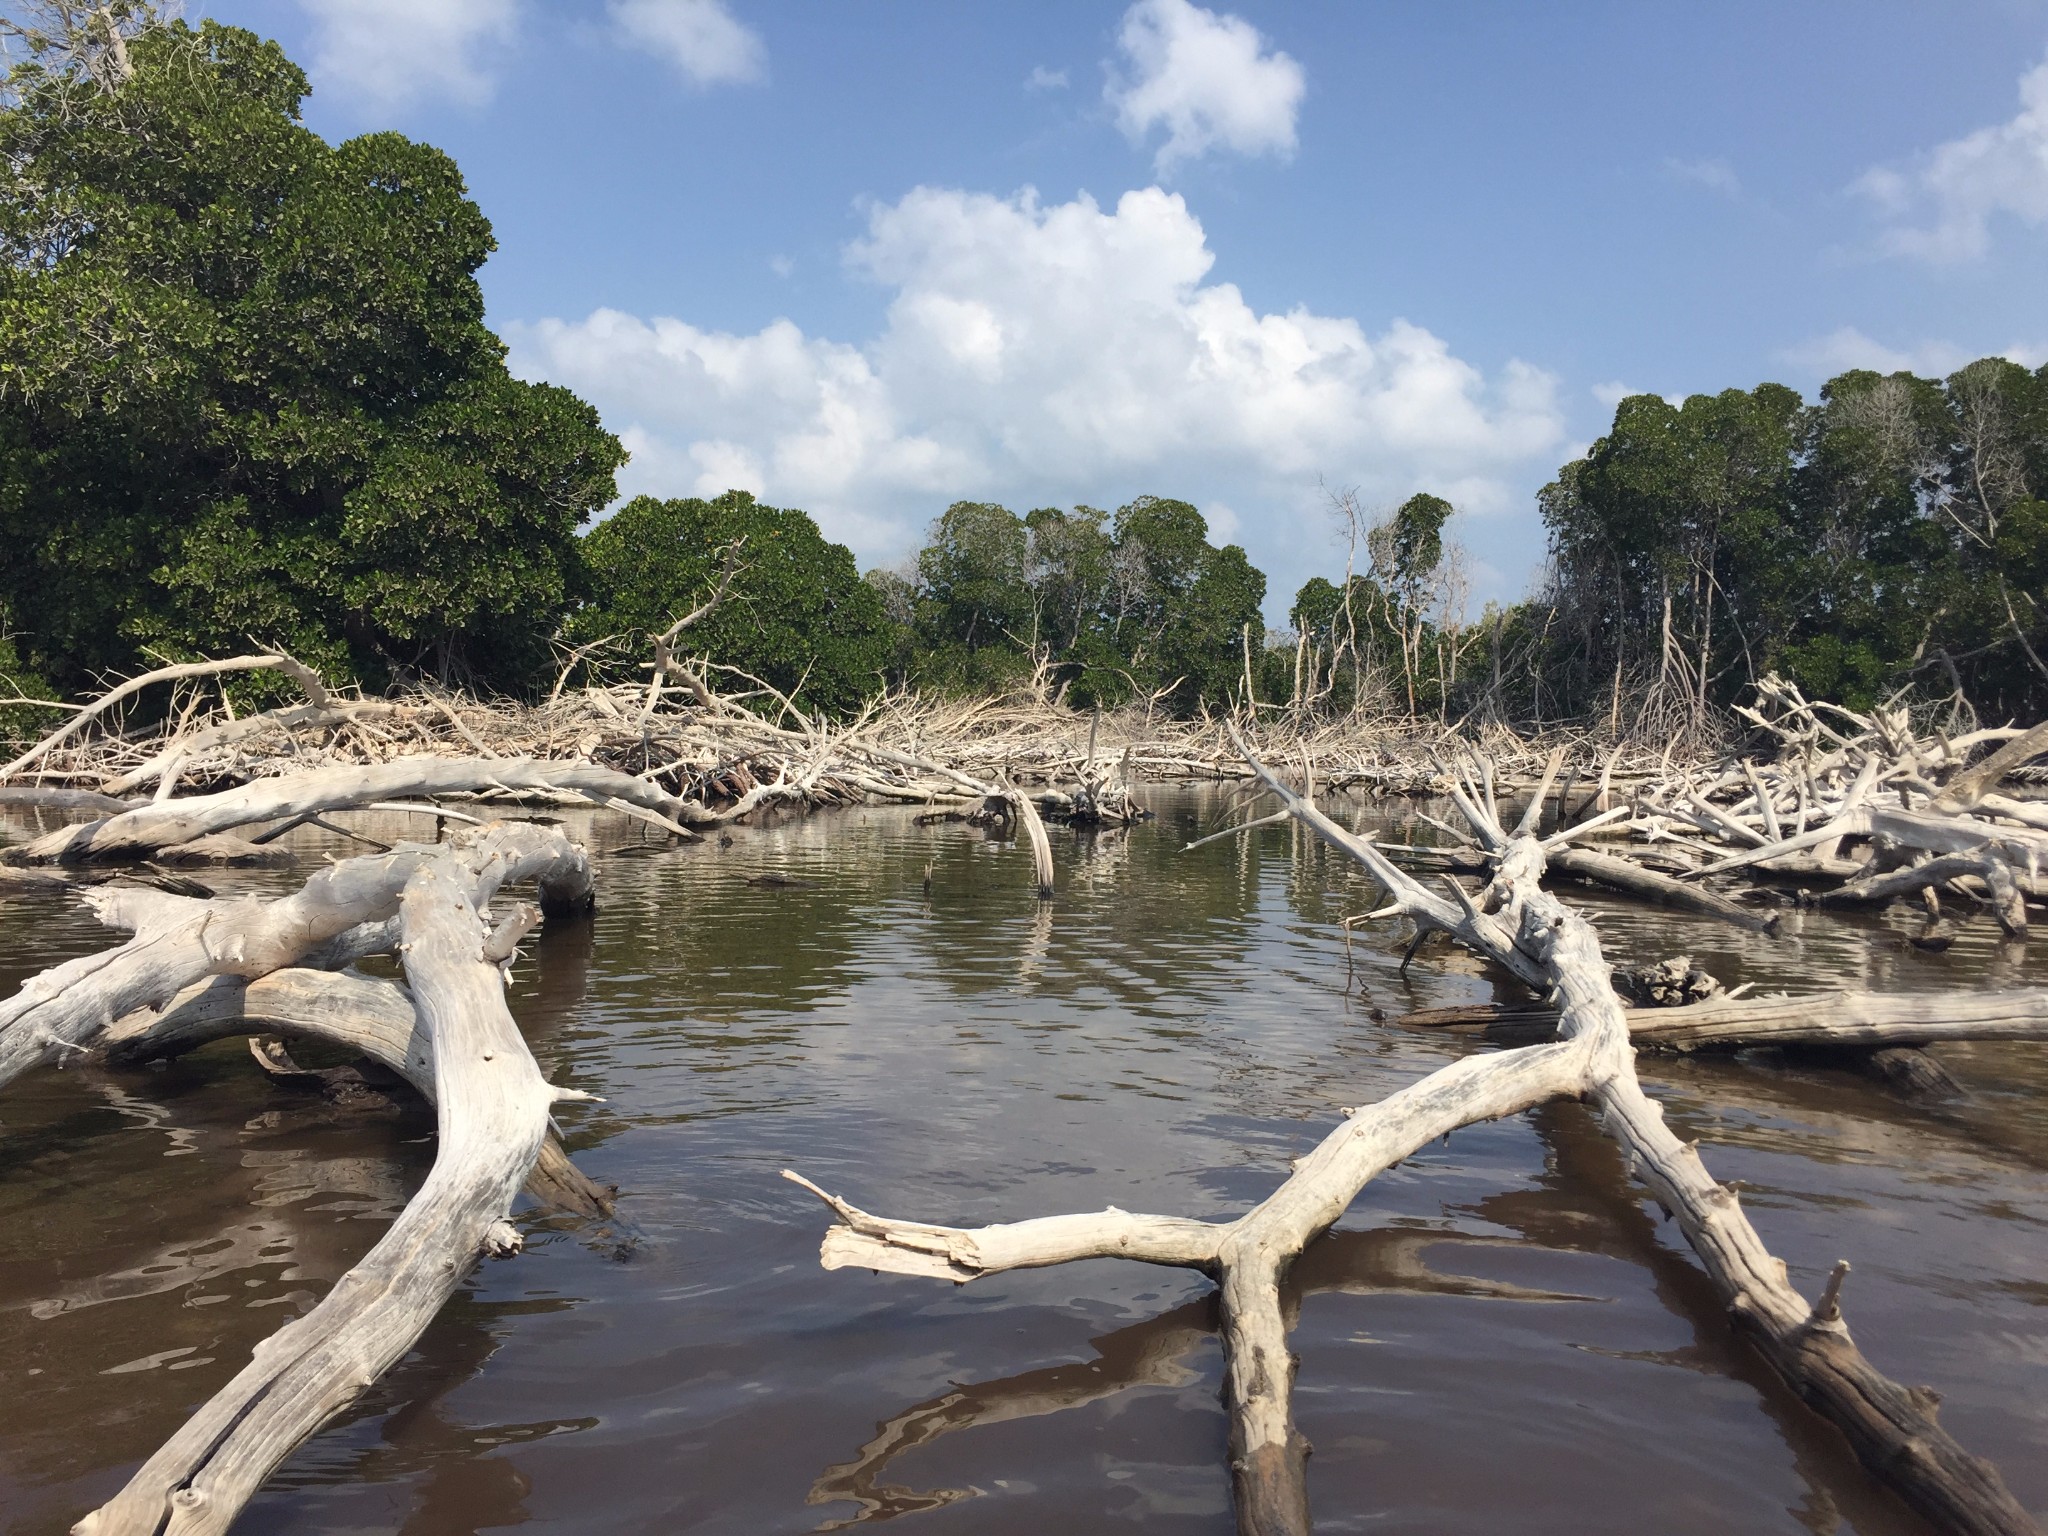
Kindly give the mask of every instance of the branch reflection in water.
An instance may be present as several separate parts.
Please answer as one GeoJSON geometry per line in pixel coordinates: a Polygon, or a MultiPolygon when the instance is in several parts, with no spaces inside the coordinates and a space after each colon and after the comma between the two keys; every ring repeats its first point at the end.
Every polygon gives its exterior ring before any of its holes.
{"type": "MultiPolygon", "coordinates": [[[[810,1505],[853,1502],[859,1512],[819,1527],[828,1530],[937,1509],[981,1493],[973,1487],[919,1490],[881,1480],[897,1457],[961,1430],[1053,1414],[1096,1403],[1139,1387],[1183,1387],[1199,1376],[1188,1360],[1214,1339],[1219,1319],[1214,1293],[1091,1341],[1096,1359],[1041,1369],[960,1388],[885,1420],[852,1461],[826,1468],[806,1497],[810,1505]]],[[[1521,1241],[1429,1229],[1387,1228],[1372,1231],[1331,1231],[1309,1248],[1287,1277],[1281,1297],[1290,1329],[1306,1296],[1325,1293],[1445,1295],[1535,1303],[1598,1302],[1607,1298],[1537,1289],[1432,1269],[1424,1256],[1430,1249],[1526,1247],[1521,1241]]]]}

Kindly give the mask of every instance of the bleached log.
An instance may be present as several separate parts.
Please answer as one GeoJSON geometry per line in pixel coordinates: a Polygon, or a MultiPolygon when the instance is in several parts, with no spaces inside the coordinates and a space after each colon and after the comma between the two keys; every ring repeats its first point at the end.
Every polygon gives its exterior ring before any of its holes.
{"type": "Polygon", "coordinates": [[[2028,931],[2024,894],[2015,882],[2010,864],[1992,852],[1948,853],[1915,865],[1852,881],[1838,888],[1820,893],[1815,899],[1823,906],[1883,905],[1895,899],[1945,883],[1967,879],[1982,881],[1995,917],[2008,935],[2023,938],[2028,931]]]}
{"type": "MultiPolygon", "coordinates": [[[[2048,989],[1904,994],[1849,992],[1796,996],[1724,996],[1691,1005],[1629,1009],[1626,1018],[1632,1045],[1686,1051],[1729,1051],[1773,1046],[1806,1045],[1878,1048],[1918,1047],[1958,1042],[2048,1040],[2048,989]]],[[[1478,1033],[1507,1044],[1543,1041],[1555,1036],[1560,1014],[1555,1008],[1475,1004],[1410,1012],[1392,1021],[1403,1026],[1478,1033]]]]}
{"type": "MultiPolygon", "coordinates": [[[[99,1049],[117,1066],[177,1056],[212,1041],[242,1034],[274,1034],[293,1040],[315,1040],[357,1052],[402,1077],[431,1104],[435,1098],[434,1041],[416,1013],[409,991],[395,982],[359,974],[292,967],[249,980],[239,976],[216,976],[183,989],[162,1011],[145,1010],[116,1021],[103,1035],[99,1049]]],[[[525,1189],[540,1204],[594,1218],[613,1214],[612,1193],[580,1172],[551,1128],[525,1189]]],[[[394,948],[398,937],[395,921],[391,926],[394,948]]]]}
{"type": "Polygon", "coordinates": [[[31,978],[0,1009],[0,1087],[26,1069],[90,1046],[113,1021],[140,1009],[162,1007],[184,987],[209,975],[232,974],[253,977],[294,964],[304,955],[362,925],[394,916],[405,884],[417,870],[446,855],[496,882],[538,879],[545,905],[568,907],[587,902],[590,885],[588,858],[558,832],[532,823],[497,823],[459,842],[344,860],[312,876],[299,891],[267,903],[252,897],[206,902],[138,888],[102,887],[84,893],[88,905],[111,926],[130,928],[135,936],[123,945],[62,964],[31,978]]]}
{"type": "MultiPolygon", "coordinates": [[[[1215,1336],[1219,1318],[1213,1297],[1204,1297],[1091,1340],[1097,1358],[1027,1371],[1011,1377],[954,1386],[942,1396],[892,1415],[850,1461],[824,1469],[805,1498],[808,1505],[853,1502],[868,1516],[899,1515],[943,1506],[973,1496],[971,1488],[916,1491],[882,1481],[894,1461],[914,1450],[961,1431],[1079,1409],[1143,1386],[1182,1386],[1197,1378],[1186,1359],[1215,1336]]],[[[1282,1312],[1291,1325],[1305,1296],[1327,1294],[1457,1296],[1519,1302],[1586,1302],[1597,1298],[1435,1270],[1425,1258],[1430,1250],[1513,1246],[1508,1240],[1446,1232],[1384,1228],[1330,1232],[1289,1269],[1282,1282],[1282,1312]]]]}
{"type": "Polygon", "coordinates": [[[1833,818],[1826,825],[1763,847],[1752,848],[1700,868],[1695,878],[1773,862],[1808,849],[1818,851],[1852,837],[1885,837],[1902,846],[1938,854],[1992,853],[2027,871],[2048,866],[2048,832],[1993,823],[1970,816],[1864,804],[1833,818]]]}
{"type": "Polygon", "coordinates": [[[588,763],[505,758],[484,760],[410,756],[375,765],[348,765],[259,780],[220,793],[153,803],[77,827],[63,829],[9,853],[22,861],[61,863],[146,857],[154,851],[251,824],[323,813],[388,799],[495,790],[569,791],[599,804],[616,799],[687,825],[705,823],[710,816],[703,807],[671,795],[644,780],[588,763]]]}
{"type": "Polygon", "coordinates": [[[395,853],[388,862],[405,873],[398,897],[402,956],[419,1023],[431,1041],[438,1129],[436,1162],[419,1191],[377,1245],[314,1309],[258,1346],[251,1361],[143,1465],[118,1495],[74,1526],[75,1536],[220,1536],[270,1473],[300,1442],[343,1409],[412,1345],[481,1253],[515,1251],[519,1239],[504,1217],[541,1150],[551,1106],[561,1094],[546,1083],[506,1009],[503,982],[479,911],[504,881],[522,870],[547,876],[588,870],[581,851],[557,833],[530,826],[488,829],[470,845],[448,844],[410,861],[395,853]],[[516,841],[490,847],[500,831],[516,841]]]}
{"type": "Polygon", "coordinates": [[[180,737],[139,766],[112,779],[103,786],[103,793],[111,797],[126,796],[156,781],[168,789],[174,783],[179,768],[209,754],[251,742],[272,731],[291,732],[323,729],[401,714],[410,706],[391,701],[336,699],[331,696],[221,722],[180,737]]]}
{"type": "Polygon", "coordinates": [[[1050,900],[1054,895],[1054,867],[1049,839],[1037,807],[1030,797],[1013,788],[1005,788],[1003,796],[1024,828],[1032,851],[1037,895],[1042,900],[1050,900]]]}
{"type": "Polygon", "coordinates": [[[1988,792],[1994,790],[2007,773],[2036,757],[2048,752],[2048,722],[2043,722],[2011,738],[1977,765],[1960,770],[1949,779],[1934,803],[1936,809],[1946,811],[1965,810],[1977,807],[1988,792]]]}
{"type": "Polygon", "coordinates": [[[329,696],[324,683],[311,669],[284,654],[262,654],[209,662],[174,664],[124,681],[72,715],[71,719],[0,769],[0,781],[16,776],[80,731],[85,725],[118,703],[157,683],[259,670],[272,670],[286,673],[316,705],[327,703],[329,696]]]}
{"type": "Polygon", "coordinates": [[[1646,900],[1708,915],[1752,932],[1774,934],[1778,928],[1777,917],[1755,912],[1711,890],[1645,868],[1626,859],[1590,850],[1565,847],[1546,852],[1548,867],[1569,877],[1601,885],[1646,900]]]}

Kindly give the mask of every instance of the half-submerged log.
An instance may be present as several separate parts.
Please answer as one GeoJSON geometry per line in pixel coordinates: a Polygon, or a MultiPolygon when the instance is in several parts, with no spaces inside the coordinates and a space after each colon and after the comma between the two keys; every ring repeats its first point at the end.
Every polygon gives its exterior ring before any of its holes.
{"type": "Polygon", "coordinates": [[[1541,888],[1546,849],[1530,834],[1555,772],[1557,758],[1513,834],[1495,820],[1490,793],[1452,791],[1494,864],[1494,877],[1476,899],[1454,884],[1443,894],[1427,889],[1293,792],[1246,750],[1246,761],[1295,817],[1369,869],[1393,898],[1382,913],[1440,929],[1559,1002],[1559,1042],[1465,1058],[1374,1104],[1353,1111],[1267,1200],[1234,1221],[1219,1224],[1114,1210],[965,1230],[873,1216],[799,1178],[839,1217],[820,1250],[826,1268],[849,1265],[964,1282],[983,1274],[1091,1257],[1123,1257],[1200,1269],[1219,1281],[1227,1356],[1226,1396],[1231,1418],[1230,1464],[1239,1530],[1247,1536],[1307,1536],[1306,1443],[1292,1424],[1290,1399],[1294,1370],[1280,1298],[1280,1278],[1303,1248],[1335,1223],[1370,1178],[1456,1128],[1518,1113],[1555,1098],[1591,1098],[1661,1204],[1672,1212],[1733,1315],[1781,1377],[1843,1430],[1862,1462],[1945,1530],[1983,1536],[2039,1536],[2038,1527],[2007,1491],[1995,1468],[1962,1450],[1932,1419],[1931,1395],[1903,1389],[1870,1366],[1852,1340],[1838,1304],[1841,1269],[1818,1304],[1807,1303],[1750,1225],[1734,1193],[1710,1178],[1694,1148],[1678,1141],[1636,1079],[1627,1019],[1592,927],[1541,888]]]}
{"type": "MultiPolygon", "coordinates": [[[[1625,1015],[1631,1040],[1636,1046],[1690,1051],[1725,1051],[1784,1046],[1823,1046],[1872,1049],[1919,1047],[1950,1042],[2048,1040],[2048,989],[1910,994],[1851,992],[1797,996],[1728,996],[1672,1007],[1632,1009],[1625,1015]]],[[[1403,1025],[1483,1034],[1505,1043],[1555,1038],[1561,1016],[1556,1008],[1477,1004],[1412,1012],[1393,1021],[1403,1025]]]]}
{"type": "MultiPolygon", "coordinates": [[[[519,1234],[504,1218],[546,1146],[552,1104],[582,1095],[547,1085],[506,1009],[503,967],[537,915],[523,905],[489,926],[482,915],[502,885],[534,880],[546,908],[565,913],[588,908],[591,870],[585,852],[552,827],[497,822],[433,847],[411,847],[333,865],[278,901],[193,899],[147,889],[100,887],[86,896],[103,920],[135,932],[128,944],[42,972],[0,1009],[0,1083],[39,1061],[101,1045],[168,1048],[179,1036],[222,1032],[223,1001],[214,991],[262,979],[303,958],[332,961],[395,946],[403,961],[410,993],[362,978],[301,979],[289,1012],[307,1032],[345,1036],[415,1080],[430,1079],[439,1130],[436,1161],[424,1184],[378,1245],[311,1311],[258,1346],[250,1363],[147,1462],[117,1496],[74,1527],[83,1536],[196,1536],[224,1532],[276,1465],[403,1355],[481,1253],[515,1251],[519,1234]],[[336,1009],[364,1005],[343,1027],[336,1009]],[[362,984],[389,989],[362,998],[362,984]]],[[[234,1003],[247,1015],[247,988],[234,1003]]]]}
{"type": "MultiPolygon", "coordinates": [[[[110,1064],[125,1066],[174,1057],[214,1040],[240,1035],[271,1035],[343,1047],[402,1077],[431,1104],[435,1097],[434,1039],[405,986],[363,974],[292,967],[250,981],[238,976],[216,976],[183,989],[162,1011],[144,1010],[113,1023],[99,1045],[110,1064]]],[[[542,1206],[589,1218],[610,1218],[614,1213],[614,1193],[577,1169],[551,1127],[526,1182],[526,1193],[542,1206]]],[[[393,946],[403,938],[394,922],[388,935],[393,946]]]]}

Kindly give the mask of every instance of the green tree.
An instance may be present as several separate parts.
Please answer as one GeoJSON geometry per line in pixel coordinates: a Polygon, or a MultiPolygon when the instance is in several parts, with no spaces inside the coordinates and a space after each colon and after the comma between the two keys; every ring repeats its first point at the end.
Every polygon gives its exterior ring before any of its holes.
{"type": "Polygon", "coordinates": [[[1585,675],[1609,671],[1609,723],[1619,724],[1625,695],[1640,710],[1675,710],[1698,722],[1711,700],[1747,683],[1757,661],[1740,598],[1752,591],[1748,576],[1788,521],[1793,455],[1801,421],[1801,398],[1785,387],[1766,383],[1753,391],[1691,396],[1679,407],[1650,394],[1621,400],[1611,431],[1544,491],[1539,503],[1551,535],[1557,604],[1567,615],[1585,675]]]}
{"type": "Polygon", "coordinates": [[[516,684],[546,660],[546,640],[579,592],[577,526],[611,498],[622,451],[586,404],[564,391],[511,378],[474,277],[495,242],[447,156],[388,132],[328,145],[299,121],[307,80],[276,45],[229,26],[162,24],[137,3],[120,28],[44,40],[7,78],[0,142],[8,189],[0,202],[0,592],[30,661],[66,685],[94,669],[130,664],[142,645],[177,654],[277,643],[340,675],[374,680],[411,667],[516,684]]]}
{"type": "Polygon", "coordinates": [[[733,490],[711,500],[636,498],[584,536],[583,545],[596,597],[577,617],[572,632],[583,641],[614,634],[659,634],[717,592],[733,541],[739,541],[732,580],[715,608],[676,640],[677,649],[764,680],[810,710],[850,712],[878,692],[892,640],[881,592],[861,578],[850,549],[826,539],[806,512],[763,505],[745,491],[733,490]]]}
{"type": "Polygon", "coordinates": [[[999,688],[1028,672],[1030,651],[1036,642],[1036,605],[1030,582],[1029,531],[1024,521],[999,504],[956,502],[934,523],[918,559],[917,633],[924,652],[920,669],[923,681],[975,691],[999,688]]]}
{"type": "Polygon", "coordinates": [[[1165,702],[1179,713],[1194,714],[1203,704],[1220,705],[1235,700],[1249,704],[1246,687],[1256,688],[1257,659],[1264,647],[1265,629],[1262,612],[1267,577],[1251,565],[1241,546],[1230,545],[1208,550],[1197,575],[1166,618],[1156,646],[1155,676],[1174,685],[1165,702]]]}

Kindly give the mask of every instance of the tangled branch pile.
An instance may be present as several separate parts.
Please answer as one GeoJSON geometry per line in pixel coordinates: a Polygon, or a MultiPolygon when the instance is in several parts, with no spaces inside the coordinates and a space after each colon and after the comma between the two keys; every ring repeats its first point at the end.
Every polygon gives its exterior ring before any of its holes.
{"type": "Polygon", "coordinates": [[[500,887],[531,879],[559,917],[588,906],[588,859],[551,825],[478,821],[448,800],[566,801],[617,810],[684,839],[749,813],[881,799],[1001,813],[1030,839],[1039,896],[1052,896],[1053,861],[1042,813],[1083,825],[1139,821],[1145,778],[1250,779],[1282,800],[1239,832],[1294,818],[1368,869],[1392,898],[1375,916],[1447,933],[1535,993],[1535,1006],[1410,1021],[1504,1025],[1520,1048],[1472,1057],[1355,1112],[1263,1204],[1227,1224],[1108,1211],[970,1231],[876,1217],[812,1186],[836,1214],[824,1261],[955,1280],[1096,1255],[1194,1267],[1221,1284],[1240,1529],[1269,1536],[1307,1532],[1306,1445],[1293,1427],[1282,1278],[1373,1176],[1449,1130],[1563,1097],[1590,1098],[1774,1369],[1845,1431],[1864,1462],[1947,1530],[2039,1536],[1996,1474],[1940,1430],[1926,1390],[1901,1388],[1864,1360],[1840,1315],[1842,1265],[1812,1304],[1636,1083],[1631,1047],[1822,1043],[1887,1056],[1938,1040],[2043,1038],[2048,1012],[2037,992],[1956,997],[1937,1009],[1876,997],[1744,1000],[1679,960],[1643,972],[1626,1009],[1591,925],[1542,887],[1546,874],[1596,882],[1772,933],[1757,904],[1788,899],[1847,906],[1912,897],[1943,923],[1944,902],[1980,904],[2023,940],[2048,846],[2048,810],[1999,788],[2048,749],[2048,725],[1945,737],[1890,709],[1856,715],[1770,679],[1752,710],[1753,755],[1682,763],[1567,740],[1546,752],[1503,733],[1473,746],[1444,731],[1262,721],[1167,722],[1065,713],[1046,703],[882,699],[845,723],[808,716],[773,688],[726,694],[662,644],[645,684],[557,689],[540,705],[487,704],[428,691],[393,699],[344,698],[290,657],[267,654],[165,668],[114,688],[0,769],[0,801],[97,813],[6,850],[0,877],[59,889],[144,865],[258,858],[283,833],[341,810],[399,804],[476,824],[444,844],[390,847],[333,865],[278,901],[197,896],[177,883],[94,885],[87,902],[127,943],[34,976],[0,1010],[0,1080],[83,1052],[121,1063],[157,1058],[238,1032],[339,1042],[404,1078],[436,1104],[441,1135],[433,1174],[385,1238],[315,1309],[260,1347],[249,1365],[78,1529],[90,1535],[223,1532],[278,1462],[405,1352],[479,1254],[517,1247],[505,1216],[517,1190],[589,1215],[609,1208],[551,1136],[548,1086],[505,1009],[501,974],[538,911],[490,908],[500,887]],[[1315,805],[1315,783],[1340,789],[1448,795],[1464,819],[1449,845],[1371,844],[1315,805]],[[219,680],[253,671],[289,678],[302,697],[256,714],[236,713],[219,680]],[[173,688],[173,705],[128,728],[121,711],[153,686],[173,688]],[[346,970],[356,958],[399,955],[404,985],[346,970]],[[1267,760],[1300,764],[1302,790],[1284,784],[1267,760]]]}

